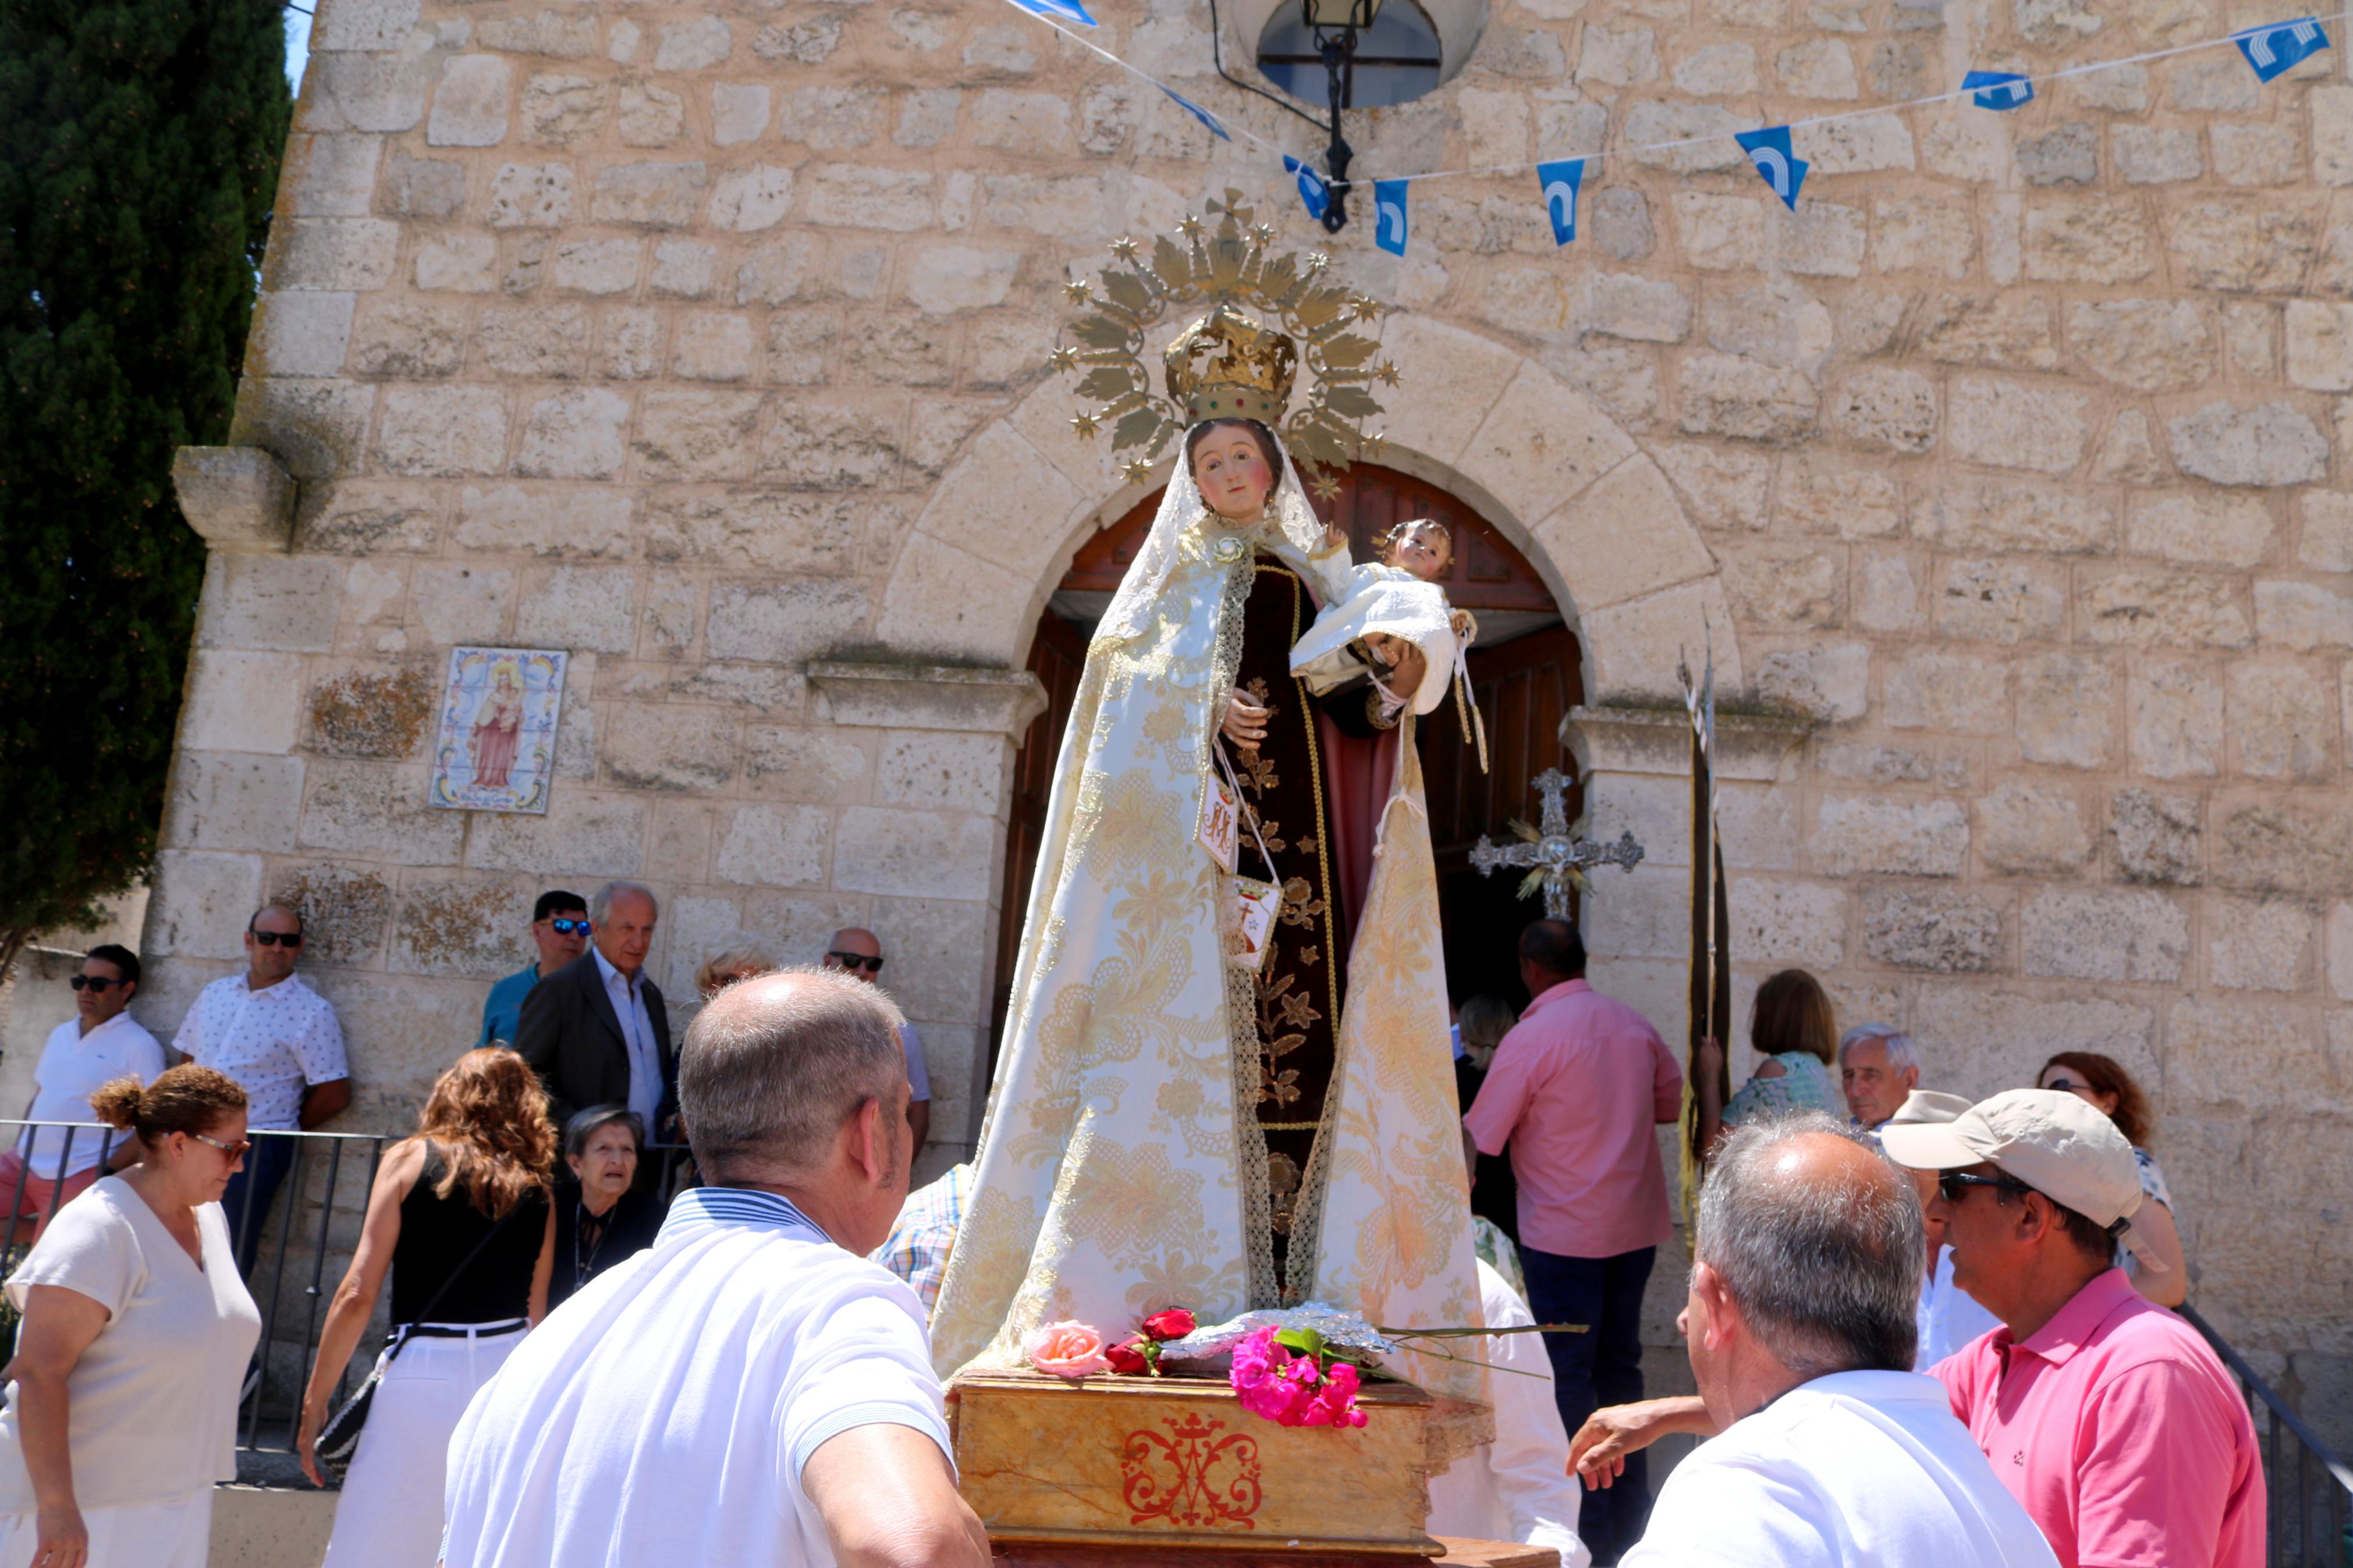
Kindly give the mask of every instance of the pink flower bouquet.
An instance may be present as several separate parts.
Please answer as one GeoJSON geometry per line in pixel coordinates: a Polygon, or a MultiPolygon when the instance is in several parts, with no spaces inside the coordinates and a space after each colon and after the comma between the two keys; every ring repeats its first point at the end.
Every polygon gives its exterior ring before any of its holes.
{"type": "Polygon", "coordinates": [[[1316,1342],[1301,1344],[1296,1352],[1271,1325],[1252,1332],[1234,1349],[1229,1380],[1244,1408],[1284,1426],[1317,1426],[1362,1428],[1368,1419],[1356,1403],[1361,1379],[1356,1365],[1322,1354],[1319,1336],[1311,1336],[1316,1342]]]}

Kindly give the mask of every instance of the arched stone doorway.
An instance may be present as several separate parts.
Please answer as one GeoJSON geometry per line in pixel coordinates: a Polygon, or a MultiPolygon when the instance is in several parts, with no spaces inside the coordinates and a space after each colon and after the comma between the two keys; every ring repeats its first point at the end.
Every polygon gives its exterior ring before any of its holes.
{"type": "MultiPolygon", "coordinates": [[[[1458,546],[1447,589],[1451,603],[1478,616],[1481,632],[1468,660],[1475,698],[1487,727],[1491,766],[1485,773],[1451,704],[1421,721],[1419,740],[1439,873],[1450,993],[1456,1001],[1485,990],[1525,1003],[1513,956],[1517,931],[1540,908],[1516,898],[1517,877],[1481,878],[1468,864],[1469,850],[1482,835],[1506,837],[1511,817],[1535,818],[1534,775],[1555,766],[1575,776],[1575,763],[1561,740],[1561,719],[1584,695],[1579,641],[1539,572],[1480,510],[1439,486],[1397,469],[1365,462],[1342,472],[1338,496],[1314,503],[1320,515],[1346,528],[1356,560],[1370,559],[1374,539],[1393,521],[1433,516],[1448,523],[1458,546]]],[[[1048,702],[1024,732],[1013,763],[988,1050],[992,1079],[1054,771],[1090,636],[1148,531],[1162,496],[1155,489],[1082,543],[1039,616],[1028,663],[1048,702]]]]}

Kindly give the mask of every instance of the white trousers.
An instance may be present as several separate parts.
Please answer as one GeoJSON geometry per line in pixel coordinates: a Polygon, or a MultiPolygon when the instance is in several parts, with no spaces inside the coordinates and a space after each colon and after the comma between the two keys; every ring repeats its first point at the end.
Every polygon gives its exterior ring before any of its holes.
{"type": "Polygon", "coordinates": [[[473,1394],[491,1377],[525,1336],[519,1329],[492,1337],[412,1339],[391,1363],[379,1384],[341,1492],[323,1568],[433,1568],[438,1559],[442,1533],[448,1447],[473,1394]]]}
{"type": "MultiPolygon", "coordinates": [[[[82,1517],[89,1537],[88,1568],[206,1568],[209,1547],[214,1489],[210,1487],[160,1502],[127,1506],[83,1509],[82,1517]]],[[[37,1516],[32,1512],[0,1516],[0,1568],[27,1568],[37,1548],[37,1516]]]]}

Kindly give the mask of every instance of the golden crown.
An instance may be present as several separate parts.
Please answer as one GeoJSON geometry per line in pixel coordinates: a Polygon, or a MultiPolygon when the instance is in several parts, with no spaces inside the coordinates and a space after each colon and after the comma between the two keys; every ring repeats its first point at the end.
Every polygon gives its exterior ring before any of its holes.
{"type": "Polygon", "coordinates": [[[1166,388],[1190,421],[1240,416],[1279,425],[1289,403],[1297,364],[1297,350],[1289,336],[1262,327],[1222,302],[1214,311],[1187,328],[1169,346],[1165,354],[1166,388]]]}
{"type": "Polygon", "coordinates": [[[1250,417],[1279,428],[1290,455],[1323,495],[1337,494],[1336,481],[1319,470],[1379,449],[1381,437],[1361,434],[1360,422],[1382,412],[1371,384],[1397,384],[1395,365],[1380,360],[1378,340],[1351,328],[1378,319],[1389,308],[1345,285],[1325,281],[1328,256],[1268,255],[1273,230],[1256,223],[1238,190],[1206,206],[1218,222],[1213,233],[1198,216],[1182,220],[1178,237],[1158,237],[1146,264],[1135,240],[1122,238],[1111,247],[1116,260],[1093,284],[1079,279],[1064,286],[1071,301],[1092,309],[1068,325],[1075,343],[1057,347],[1048,363],[1058,372],[1087,367],[1077,394],[1102,405],[1071,418],[1073,430],[1086,437],[1109,420],[1114,451],[1141,450],[1122,467],[1130,482],[1141,482],[1168,443],[1192,423],[1214,417],[1250,417]],[[1207,300],[1213,308],[1177,335],[1163,355],[1168,397],[1155,395],[1144,357],[1147,337],[1170,310],[1207,300]],[[1312,378],[1306,400],[1285,418],[1301,363],[1312,378]]]}

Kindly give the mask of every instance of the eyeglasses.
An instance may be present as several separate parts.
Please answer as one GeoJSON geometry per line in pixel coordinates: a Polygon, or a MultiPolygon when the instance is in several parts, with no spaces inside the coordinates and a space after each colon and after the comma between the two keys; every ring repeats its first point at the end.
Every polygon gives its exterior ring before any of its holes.
{"type": "Polygon", "coordinates": [[[883,957],[877,955],[871,956],[828,950],[826,958],[847,971],[863,967],[868,973],[878,973],[884,963],[883,957]]]}
{"type": "Polygon", "coordinates": [[[233,1162],[241,1158],[254,1147],[249,1140],[241,1140],[232,1145],[200,1133],[189,1133],[190,1137],[223,1152],[233,1162]]]}
{"type": "Polygon", "coordinates": [[[2045,1090],[2073,1093],[2090,1090],[2091,1085],[2075,1081],[2063,1077],[2051,1081],[2043,1086],[2045,1090]]]}
{"type": "Polygon", "coordinates": [[[1974,1186],[2028,1193],[2037,1190],[2026,1184],[2004,1177],[1974,1175],[1960,1172],[1939,1172],[1937,1182],[1939,1194],[1949,1204],[1958,1205],[1965,1197],[1968,1188],[1974,1186]]]}
{"type": "Polygon", "coordinates": [[[301,946],[304,941],[301,932],[288,933],[262,931],[253,931],[248,933],[259,945],[269,947],[282,944],[290,948],[301,946]]]}
{"type": "Polygon", "coordinates": [[[69,977],[68,983],[71,989],[78,991],[87,989],[100,993],[127,983],[121,979],[81,974],[76,974],[69,977]]]}
{"type": "Polygon", "coordinates": [[[556,917],[547,922],[554,932],[561,936],[566,936],[576,933],[586,935],[593,933],[593,922],[585,918],[556,917]]]}

